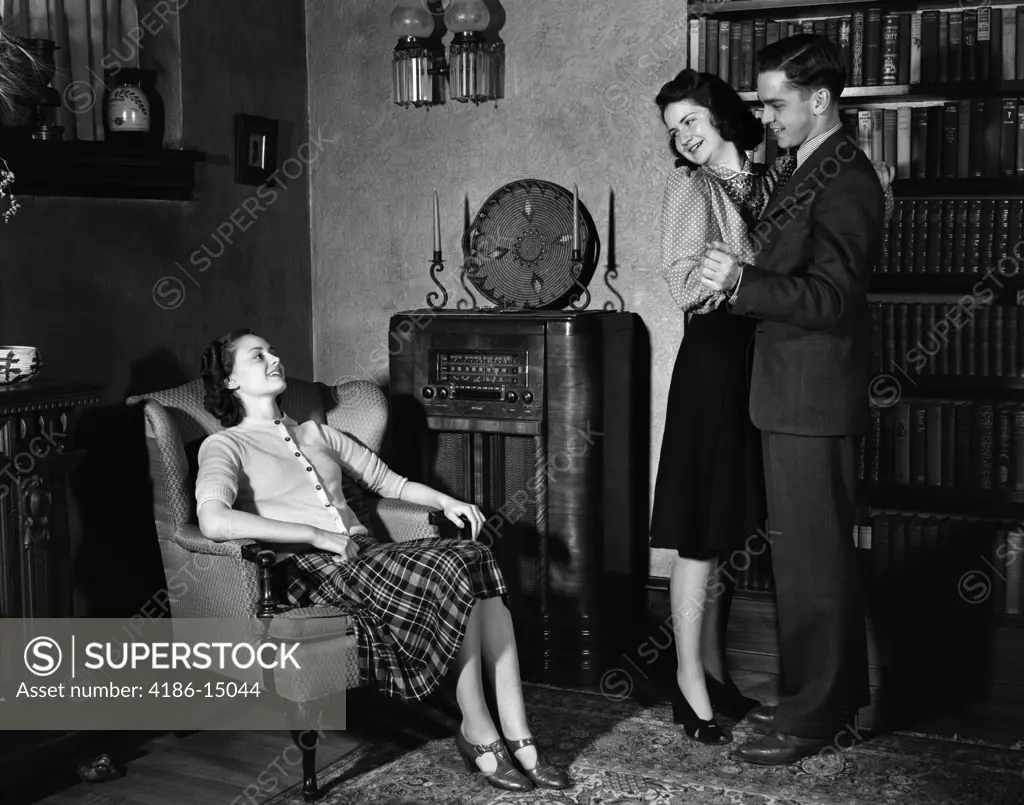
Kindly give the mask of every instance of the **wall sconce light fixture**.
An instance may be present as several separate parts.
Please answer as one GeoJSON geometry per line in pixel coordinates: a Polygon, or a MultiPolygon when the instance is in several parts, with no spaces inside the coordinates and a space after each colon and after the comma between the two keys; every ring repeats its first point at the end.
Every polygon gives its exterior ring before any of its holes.
{"type": "Polygon", "coordinates": [[[446,102],[446,93],[453,100],[476,103],[504,98],[504,45],[501,41],[489,42],[481,35],[490,22],[490,13],[482,0],[453,0],[444,14],[446,28],[454,33],[447,62],[442,47],[429,40],[434,31],[434,15],[427,7],[427,0],[399,0],[391,18],[391,27],[400,38],[393,52],[393,97],[396,104],[407,107],[442,104],[446,102]]]}

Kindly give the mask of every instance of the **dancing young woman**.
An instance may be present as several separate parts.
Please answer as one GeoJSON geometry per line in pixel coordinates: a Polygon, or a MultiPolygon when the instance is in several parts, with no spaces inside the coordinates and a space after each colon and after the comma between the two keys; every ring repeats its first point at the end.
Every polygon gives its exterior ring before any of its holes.
{"type": "MultiPolygon", "coordinates": [[[[754,258],[749,233],[766,207],[773,190],[791,176],[796,159],[786,154],[770,165],[752,163],[750,155],[764,137],[764,128],[737,93],[719,77],[685,69],[662,87],[655,100],[669,134],[677,168],[667,180],[662,213],[662,271],[673,299],[686,314],[685,334],[677,355],[670,386],[651,525],[651,547],[677,551],[669,582],[677,660],[676,684],[672,690],[673,716],[691,738],[715,744],[726,740],[714,718],[716,711],[737,722],[760,703],[743,695],[728,676],[725,660],[725,632],[736,567],[719,567],[718,561],[739,551],[753,556],[771,548],[764,528],[767,512],[760,434],[750,421],[748,355],[757,320],[726,311],[726,294],[710,290],[702,279],[701,264],[710,243],[723,242],[749,262],[754,258]]],[[[874,163],[891,209],[890,166],[874,163]]]]}

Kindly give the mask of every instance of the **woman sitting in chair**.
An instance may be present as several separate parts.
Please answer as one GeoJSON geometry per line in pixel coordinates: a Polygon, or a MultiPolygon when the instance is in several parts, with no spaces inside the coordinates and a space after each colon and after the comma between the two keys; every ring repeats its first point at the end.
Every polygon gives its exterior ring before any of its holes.
{"type": "Polygon", "coordinates": [[[284,366],[268,342],[245,329],[208,343],[201,362],[206,407],[227,429],[208,437],[200,447],[196,496],[201,533],[213,540],[253,539],[313,547],[279,564],[276,572],[283,574],[291,605],[335,605],[351,612],[358,640],[360,670],[365,683],[406,700],[420,700],[433,692],[450,669],[456,673],[456,697],[464,718],[455,743],[469,771],[479,770],[493,787],[520,792],[538,786],[563,789],[570,784],[566,774],[542,757],[531,736],[524,707],[513,624],[503,599],[508,590],[490,549],[475,541],[485,519],[477,507],[395,474],[371,450],[334,428],[311,421],[296,422],[277,406],[286,385],[284,366]],[[349,508],[342,493],[342,470],[378,494],[440,509],[453,523],[471,528],[473,539],[420,539],[397,543],[375,541],[349,508]],[[485,668],[493,680],[503,735],[499,734],[489,714],[481,681],[485,668]]]}

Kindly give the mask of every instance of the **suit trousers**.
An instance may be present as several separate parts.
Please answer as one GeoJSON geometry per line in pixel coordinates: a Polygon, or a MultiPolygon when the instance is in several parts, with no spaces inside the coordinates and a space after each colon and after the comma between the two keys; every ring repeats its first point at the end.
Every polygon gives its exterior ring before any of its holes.
{"type": "Polygon", "coordinates": [[[782,733],[809,738],[831,739],[846,727],[846,714],[869,701],[864,597],[853,538],[856,484],[855,469],[856,440],[854,436],[805,436],[762,431],[762,438],[773,567],[776,591],[781,674],[775,729],[782,733]]]}

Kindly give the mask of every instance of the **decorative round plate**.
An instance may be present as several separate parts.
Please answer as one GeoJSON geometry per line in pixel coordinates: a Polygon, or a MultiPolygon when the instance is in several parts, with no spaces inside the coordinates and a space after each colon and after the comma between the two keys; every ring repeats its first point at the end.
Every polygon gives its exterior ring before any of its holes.
{"type": "Polygon", "coordinates": [[[594,221],[583,203],[579,201],[579,241],[582,266],[578,284],[572,273],[573,193],[558,185],[541,179],[516,180],[502,187],[486,200],[463,238],[466,276],[485,297],[502,308],[559,309],[583,295],[597,264],[600,246],[594,221]]]}

